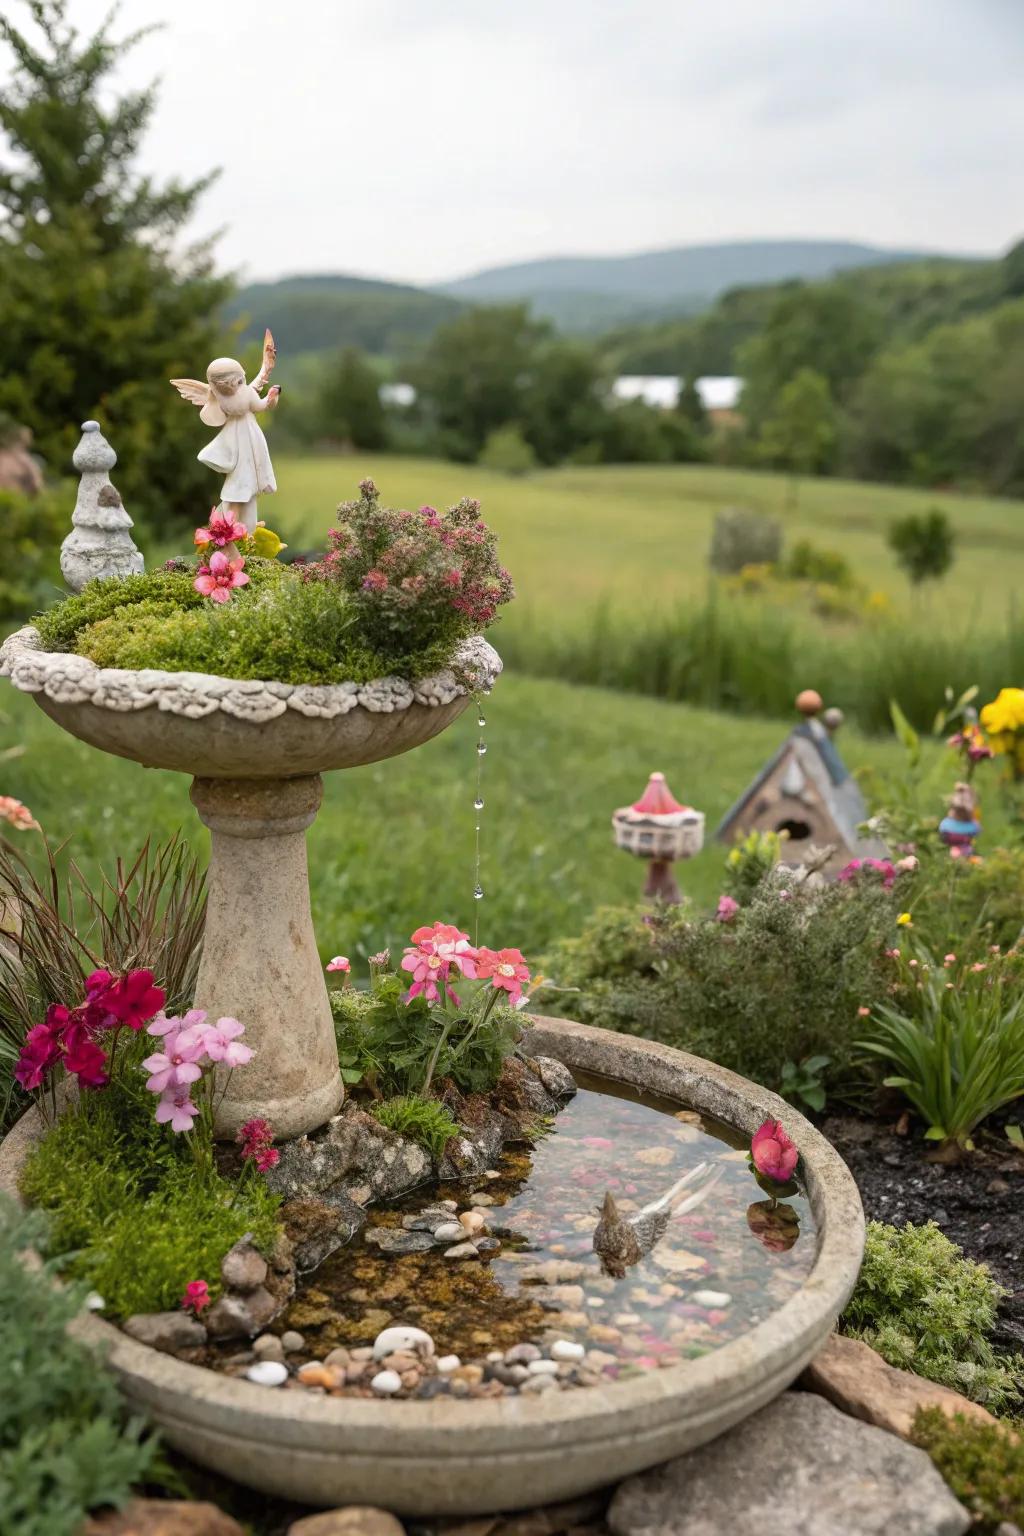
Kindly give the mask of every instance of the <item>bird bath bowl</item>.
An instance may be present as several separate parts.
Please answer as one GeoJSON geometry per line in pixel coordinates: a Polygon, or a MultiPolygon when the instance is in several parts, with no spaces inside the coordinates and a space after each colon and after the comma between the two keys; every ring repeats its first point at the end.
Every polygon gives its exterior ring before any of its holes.
{"type": "MultiPolygon", "coordinates": [[[[571,1069],[681,1104],[749,1135],[767,1118],[782,1117],[802,1152],[802,1189],[811,1209],[816,1238],[814,1257],[797,1290],[760,1321],[700,1358],[579,1389],[475,1400],[385,1401],[271,1389],[172,1358],[136,1342],[93,1313],[79,1323],[82,1335],[103,1345],[128,1401],[153,1419],[168,1441],[193,1459],[238,1481],[271,1494],[314,1505],[373,1504],[406,1516],[471,1515],[557,1501],[600,1487],[702,1445],[765,1405],[788,1386],[824,1344],[855,1283],[865,1242],[863,1213],[853,1178],[831,1145],[802,1117],[773,1094],[709,1062],[662,1045],[557,1019],[535,1019],[526,1048],[533,1054],[557,1057],[571,1069]]],[[[33,1111],[18,1124],[0,1148],[0,1189],[16,1194],[19,1171],[42,1125],[33,1111]]]]}
{"type": "Polygon", "coordinates": [[[396,677],[327,686],[296,686],[191,673],[101,669],[82,656],[41,651],[37,631],[30,627],[13,634],[0,649],[0,670],[62,728],[94,747],[145,765],[192,774],[191,799],[211,835],[208,911],[195,1003],[213,1016],[240,1016],[256,1055],[247,1070],[229,1077],[217,1116],[217,1135],[230,1138],[251,1117],[267,1118],[279,1138],[291,1138],[318,1127],[337,1111],[343,1098],[332,1017],[311,919],[305,834],[322,802],[322,772],[367,764],[411,750],[440,733],[460,714],[475,691],[489,689],[502,667],[496,651],[480,637],[464,642],[451,669],[412,683],[396,677]]]}

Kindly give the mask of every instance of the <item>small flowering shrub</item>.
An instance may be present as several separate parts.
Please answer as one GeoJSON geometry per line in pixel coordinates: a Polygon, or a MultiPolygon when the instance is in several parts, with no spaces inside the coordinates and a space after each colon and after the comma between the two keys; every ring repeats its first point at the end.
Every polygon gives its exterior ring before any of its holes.
{"type": "Polygon", "coordinates": [[[371,966],[371,989],[359,994],[348,988],[332,995],[340,1052],[358,1074],[387,1095],[427,1097],[432,1085],[447,1077],[465,1092],[484,1092],[493,1087],[520,1034],[514,1010],[527,998],[531,975],[519,950],[472,946],[467,935],[453,925],[438,922],[416,929],[400,963],[400,976],[391,972],[387,955],[377,956],[371,966]]]}
{"type": "Polygon", "coordinates": [[[774,832],[760,832],[753,830],[734,845],[726,856],[723,900],[745,906],[763,879],[778,863],[785,835],[774,832]]]}
{"type": "Polygon", "coordinates": [[[302,568],[303,579],[334,584],[346,594],[357,615],[360,631],[371,648],[392,649],[398,636],[405,647],[443,641],[452,644],[492,624],[499,608],[514,597],[511,577],[498,561],[495,535],[480,518],[480,503],[467,498],[442,513],[425,506],[416,511],[383,508],[373,481],[364,480],[357,500],[340,504],[338,512],[339,527],[329,533],[330,553],[321,561],[302,568]]]}
{"type": "Polygon", "coordinates": [[[898,1228],[872,1220],[867,1226],[866,1252],[857,1285],[840,1321],[841,1332],[864,1340],[892,1365],[948,1386],[999,1414],[1019,1403],[1024,1357],[998,1355],[987,1338],[995,1324],[997,1307],[1005,1292],[984,1266],[967,1259],[933,1222],[919,1228],[909,1224],[898,1228]]]}

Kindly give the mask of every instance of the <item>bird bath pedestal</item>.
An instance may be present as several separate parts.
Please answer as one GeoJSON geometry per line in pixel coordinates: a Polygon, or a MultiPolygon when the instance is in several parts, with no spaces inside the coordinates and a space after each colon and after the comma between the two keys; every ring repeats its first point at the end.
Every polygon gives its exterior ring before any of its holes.
{"type": "Polygon", "coordinates": [[[343,1098],[332,1017],[311,918],[305,836],[321,804],[323,771],[359,766],[408,751],[443,731],[461,712],[474,692],[488,689],[502,668],[496,652],[480,637],[463,644],[455,668],[411,684],[399,678],[319,687],[227,679],[202,674],[100,669],[84,657],[41,651],[37,631],[27,627],[0,646],[0,670],[65,730],[99,749],[151,766],[192,774],[192,802],[211,834],[208,912],[195,1004],[214,1017],[239,1017],[256,1054],[251,1063],[228,1079],[215,1123],[218,1136],[229,1139],[250,1117],[266,1118],[279,1138],[292,1138],[316,1128],[338,1110],[343,1098]]]}

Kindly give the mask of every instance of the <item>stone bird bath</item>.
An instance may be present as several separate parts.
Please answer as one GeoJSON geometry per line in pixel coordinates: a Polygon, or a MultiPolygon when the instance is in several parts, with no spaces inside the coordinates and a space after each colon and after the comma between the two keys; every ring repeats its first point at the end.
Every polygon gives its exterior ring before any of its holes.
{"type": "Polygon", "coordinates": [[[94,747],[148,766],[192,774],[191,800],[211,834],[208,912],[195,1004],[213,1016],[238,1016],[257,1055],[244,1071],[231,1075],[218,1111],[216,1133],[227,1139],[249,1118],[265,1117],[282,1140],[317,1128],[339,1109],[343,1097],[332,1017],[311,919],[305,833],[319,812],[324,771],[360,766],[406,752],[438,735],[463,711],[474,691],[490,687],[502,668],[497,652],[479,636],[463,643],[455,667],[413,683],[391,676],[360,685],[304,686],[237,680],[195,673],[101,669],[79,655],[42,651],[37,630],[25,627],[0,646],[0,672],[66,731],[94,747]]]}

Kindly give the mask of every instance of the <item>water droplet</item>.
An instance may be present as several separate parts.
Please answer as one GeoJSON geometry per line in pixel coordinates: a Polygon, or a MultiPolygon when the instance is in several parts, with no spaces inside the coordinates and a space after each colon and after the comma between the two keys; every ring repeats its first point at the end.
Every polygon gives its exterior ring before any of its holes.
{"type": "Polygon", "coordinates": [[[481,711],[478,715],[478,726],[481,728],[485,727],[486,723],[486,719],[481,711]]]}
{"type": "Polygon", "coordinates": [[[481,886],[477,885],[474,890],[473,894],[475,900],[481,900],[484,896],[484,892],[481,886]]]}
{"type": "Polygon", "coordinates": [[[477,811],[483,810],[485,802],[479,795],[474,801],[474,809],[477,811]]]}
{"type": "Polygon", "coordinates": [[[487,745],[482,739],[478,742],[477,749],[477,754],[482,757],[487,751],[487,745]]]}

